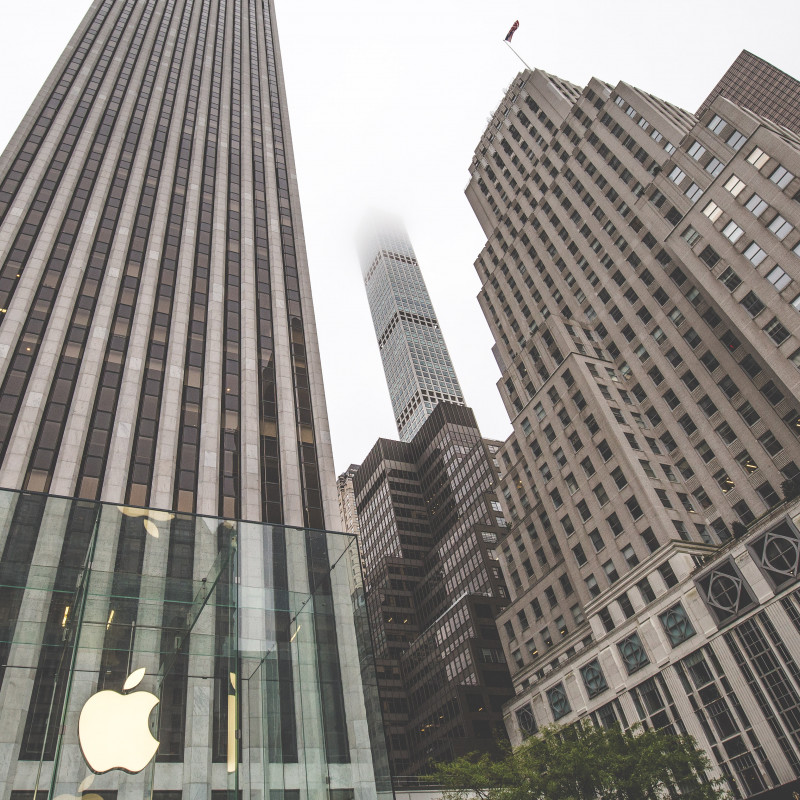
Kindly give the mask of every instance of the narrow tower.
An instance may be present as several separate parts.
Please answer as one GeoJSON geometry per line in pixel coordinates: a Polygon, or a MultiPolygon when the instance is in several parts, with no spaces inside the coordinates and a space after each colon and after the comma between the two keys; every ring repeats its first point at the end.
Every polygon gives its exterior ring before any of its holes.
{"type": "Polygon", "coordinates": [[[374,220],[363,226],[360,249],[362,272],[400,439],[406,442],[411,441],[438,402],[443,400],[464,406],[463,395],[414,251],[404,227],[398,221],[374,220]]]}

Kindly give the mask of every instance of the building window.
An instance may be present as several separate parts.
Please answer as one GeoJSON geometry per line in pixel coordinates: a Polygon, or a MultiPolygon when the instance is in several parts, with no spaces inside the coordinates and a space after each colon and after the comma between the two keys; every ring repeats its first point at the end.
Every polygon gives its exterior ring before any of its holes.
{"type": "Polygon", "coordinates": [[[725,622],[752,606],[755,601],[748,585],[731,559],[728,559],[697,580],[696,584],[706,604],[719,623],[725,622]]]}
{"type": "Polygon", "coordinates": [[[538,731],[531,706],[528,704],[515,711],[518,727],[524,738],[528,738],[538,731]]]}
{"type": "Polygon", "coordinates": [[[760,416],[748,401],[745,401],[737,410],[749,427],[751,427],[760,420],[760,416]]]}
{"type": "Polygon", "coordinates": [[[781,498],[780,497],[769,482],[765,482],[757,487],[756,491],[765,503],[765,505],[769,508],[781,502],[781,498]]]}
{"type": "Polygon", "coordinates": [[[712,223],[716,221],[720,217],[722,213],[722,209],[718,205],[711,200],[703,209],[703,214],[709,218],[712,223]]]}
{"type": "Polygon", "coordinates": [[[547,698],[555,721],[559,720],[571,712],[571,708],[568,699],[563,683],[559,683],[547,691],[547,698]]]}
{"type": "Polygon", "coordinates": [[[732,175],[726,182],[724,187],[736,198],[747,185],[739,178],[735,175],[732,175]]]}
{"type": "Polygon", "coordinates": [[[790,581],[797,578],[800,570],[800,535],[795,527],[786,519],[755,539],[748,546],[756,561],[776,589],[790,581]]]}
{"type": "Polygon", "coordinates": [[[731,134],[727,140],[727,144],[735,150],[738,151],[744,144],[747,140],[746,136],[737,130],[734,130],[731,134]]]}
{"type": "Polygon", "coordinates": [[[679,603],[658,616],[673,648],[692,637],[696,633],[682,605],[679,603]]]}
{"type": "Polygon", "coordinates": [[[769,282],[774,286],[777,291],[781,291],[791,283],[791,277],[779,266],[777,266],[770,271],[766,277],[769,282]]]}
{"type": "Polygon", "coordinates": [[[655,535],[650,527],[649,527],[642,532],[641,536],[651,554],[657,550],[659,546],[657,539],[655,535]]]}
{"type": "Polygon", "coordinates": [[[794,176],[791,172],[781,165],[779,165],[772,173],[770,176],[770,180],[782,189],[786,187],[790,183],[794,176]]]}
{"type": "Polygon", "coordinates": [[[685,172],[677,166],[675,166],[670,173],[669,177],[676,185],[680,185],[685,177],[685,172]]]}
{"type": "Polygon", "coordinates": [[[727,123],[723,118],[718,115],[714,115],[710,122],[708,123],[707,128],[718,136],[725,127],[727,123]]]}
{"type": "Polygon", "coordinates": [[[643,516],[643,512],[637,498],[634,496],[625,501],[625,504],[629,511],[633,520],[637,520],[643,516]]]}
{"type": "Polygon", "coordinates": [[[788,339],[790,335],[789,332],[777,318],[773,317],[771,321],[764,327],[764,331],[772,338],[776,345],[780,345],[788,339]]]}
{"type": "Polygon", "coordinates": [[[631,568],[635,567],[639,562],[638,556],[636,554],[631,544],[628,544],[622,549],[622,553],[628,564],[631,568]]]}
{"type": "Polygon", "coordinates": [[[720,258],[719,254],[709,245],[702,250],[699,257],[703,260],[709,268],[712,268],[719,262],[720,258]]]}
{"type": "Polygon", "coordinates": [[[606,491],[601,483],[594,487],[593,491],[600,505],[603,506],[609,501],[609,498],[606,491]]]}
{"type": "Polygon", "coordinates": [[[759,217],[769,206],[759,195],[754,193],[745,205],[746,208],[751,211],[755,217],[759,217]]]}
{"type": "Polygon", "coordinates": [[[647,655],[638,633],[634,632],[633,634],[619,642],[617,646],[628,674],[633,674],[645,666],[650,663],[647,655]]]}
{"type": "Polygon", "coordinates": [[[755,317],[763,311],[766,305],[751,291],[739,302],[752,317],[755,317]]]}
{"type": "Polygon", "coordinates": [[[768,227],[781,242],[793,230],[793,226],[785,220],[785,219],[782,215],[778,214],[770,223],[768,227]]]}
{"type": "Polygon", "coordinates": [[[618,580],[619,576],[615,566],[612,560],[609,560],[603,564],[602,567],[605,573],[610,584],[612,584],[618,580]]]}
{"type": "Polygon", "coordinates": [[[727,445],[732,445],[738,438],[736,433],[727,422],[722,422],[715,430],[727,445]]]}
{"type": "Polygon", "coordinates": [[[700,360],[709,372],[712,373],[719,367],[719,363],[715,356],[711,352],[707,350],[700,356],[700,360]]]}
{"type": "Polygon", "coordinates": [[[732,292],[741,285],[742,281],[731,267],[727,267],[720,275],[718,279],[732,292]]]}
{"type": "Polygon", "coordinates": [[[783,446],[770,430],[768,430],[759,437],[759,441],[768,453],[773,457],[783,450],[783,446]]]}
{"type": "Polygon", "coordinates": [[[773,406],[777,405],[784,399],[784,395],[777,387],[771,379],[761,387],[760,391],[773,406]]]}
{"type": "Polygon", "coordinates": [[[617,599],[619,605],[625,618],[629,619],[634,616],[635,612],[632,604],[628,596],[627,592],[622,592],[617,599]]]}
{"type": "Polygon", "coordinates": [[[755,168],[760,170],[769,159],[769,155],[764,152],[760,147],[756,147],[747,158],[748,163],[752,164],[755,168]]]}
{"type": "Polygon", "coordinates": [[[743,234],[744,232],[734,221],[730,221],[723,229],[722,234],[732,242],[735,244],[743,234]]]}
{"type": "Polygon", "coordinates": [[[615,537],[621,534],[623,530],[623,527],[616,513],[615,512],[610,515],[606,520],[615,537]]]}
{"type": "Polygon", "coordinates": [[[664,581],[667,588],[672,588],[678,584],[678,580],[669,562],[664,562],[658,569],[658,571],[664,581]]]}
{"type": "Polygon", "coordinates": [[[608,607],[603,607],[597,612],[605,631],[609,633],[614,630],[616,626],[610,613],[608,607]]]}
{"type": "Polygon", "coordinates": [[[688,189],[686,190],[685,194],[689,199],[693,203],[697,201],[702,195],[703,191],[697,183],[692,182],[688,189]]]}
{"type": "Polygon", "coordinates": [[[655,593],[649,581],[646,577],[640,580],[636,585],[645,603],[650,603],[655,601],[656,597],[655,593]]]}
{"type": "Polygon", "coordinates": [[[757,245],[757,243],[753,242],[744,250],[743,255],[755,266],[759,266],[766,257],[766,252],[757,245]]]}
{"type": "Polygon", "coordinates": [[[600,694],[608,688],[606,680],[598,660],[595,659],[580,669],[580,672],[589,696],[591,699],[600,694]]]}

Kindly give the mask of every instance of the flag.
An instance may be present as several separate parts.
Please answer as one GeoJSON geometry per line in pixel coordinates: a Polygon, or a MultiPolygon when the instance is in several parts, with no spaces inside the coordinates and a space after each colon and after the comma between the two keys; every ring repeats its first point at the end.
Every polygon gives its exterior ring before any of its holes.
{"type": "Polygon", "coordinates": [[[515,32],[519,26],[519,22],[518,20],[514,22],[505,38],[505,42],[510,42],[515,32]]]}

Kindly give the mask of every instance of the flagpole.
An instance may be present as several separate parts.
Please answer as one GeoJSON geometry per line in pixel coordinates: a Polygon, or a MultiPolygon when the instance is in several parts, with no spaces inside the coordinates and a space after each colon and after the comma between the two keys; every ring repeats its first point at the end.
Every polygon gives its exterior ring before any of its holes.
{"type": "Polygon", "coordinates": [[[532,69],[516,51],[512,46],[510,42],[506,38],[505,42],[509,48],[527,69],[532,71],[532,69]]]}

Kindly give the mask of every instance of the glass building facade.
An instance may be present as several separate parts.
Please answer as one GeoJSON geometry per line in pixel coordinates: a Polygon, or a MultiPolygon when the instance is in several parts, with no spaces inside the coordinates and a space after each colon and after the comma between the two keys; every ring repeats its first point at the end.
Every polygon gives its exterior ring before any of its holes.
{"type": "Polygon", "coordinates": [[[172,798],[244,791],[271,798],[392,796],[363,600],[354,588],[347,553],[356,543],[351,535],[190,515],[35,494],[0,491],[2,638],[0,749],[19,756],[6,761],[4,779],[11,796],[74,797],[90,792],[105,800],[123,796],[172,798]],[[186,561],[190,539],[206,574],[195,578],[174,575],[186,561]],[[147,671],[139,685],[127,689],[136,670],[147,671]],[[165,562],[152,556],[160,549],[169,551],[165,562]],[[135,550],[150,552],[138,565],[135,550]],[[143,714],[138,703],[153,694],[143,714]],[[136,749],[144,736],[145,756],[136,749]],[[114,556],[114,542],[126,543],[114,556]]]}
{"type": "Polygon", "coordinates": [[[447,761],[471,752],[497,754],[502,731],[502,705],[512,698],[509,672],[494,619],[507,604],[509,593],[502,577],[496,547],[507,529],[495,491],[494,455],[501,443],[483,439],[470,408],[445,402],[439,403],[410,443],[379,439],[352,478],[367,596],[366,608],[372,632],[378,682],[392,774],[399,789],[408,777],[428,774],[434,761],[447,761]]]}
{"type": "Polygon", "coordinates": [[[362,272],[400,440],[410,442],[438,402],[443,401],[464,405],[464,399],[438,321],[410,240],[402,225],[395,221],[374,221],[364,226],[360,244],[362,272]]]}

